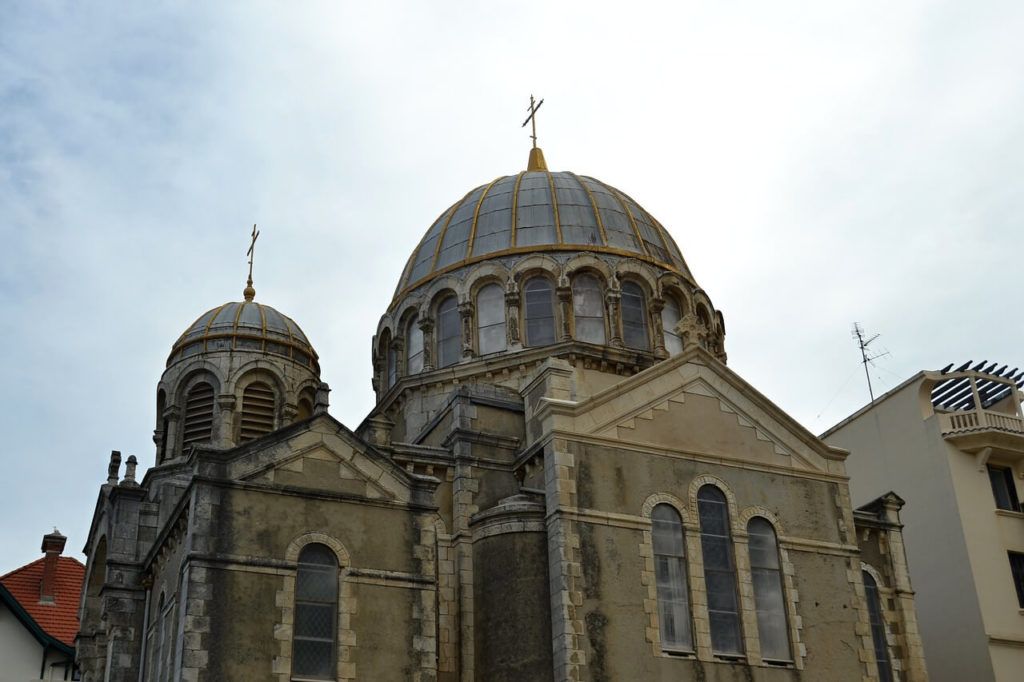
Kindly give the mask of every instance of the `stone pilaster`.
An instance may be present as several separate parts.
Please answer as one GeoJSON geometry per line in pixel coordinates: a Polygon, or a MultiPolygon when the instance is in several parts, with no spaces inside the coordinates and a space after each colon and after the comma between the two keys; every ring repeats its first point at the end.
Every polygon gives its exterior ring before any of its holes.
{"type": "Polygon", "coordinates": [[[425,316],[417,322],[422,333],[423,341],[423,372],[433,370],[435,366],[434,323],[433,319],[425,316]]]}
{"type": "Polygon", "coordinates": [[[237,403],[237,399],[235,395],[231,394],[222,394],[217,396],[217,413],[215,416],[215,430],[214,435],[217,447],[225,448],[231,447],[234,441],[234,432],[235,414],[237,403]]]}
{"type": "Polygon", "coordinates": [[[474,314],[474,306],[472,302],[466,301],[459,304],[458,308],[461,324],[462,347],[461,352],[463,358],[471,358],[475,355],[473,334],[474,326],[473,322],[474,314]]]}
{"type": "Polygon", "coordinates": [[[556,294],[559,310],[559,321],[560,327],[559,340],[564,342],[572,340],[572,317],[573,313],[572,304],[572,291],[566,279],[564,283],[560,283],[556,290],[556,294]]]}
{"type": "Polygon", "coordinates": [[[665,302],[663,298],[653,298],[650,303],[651,323],[651,328],[653,336],[653,343],[655,356],[662,359],[668,357],[668,353],[665,347],[663,324],[661,314],[664,308],[665,302]]]}

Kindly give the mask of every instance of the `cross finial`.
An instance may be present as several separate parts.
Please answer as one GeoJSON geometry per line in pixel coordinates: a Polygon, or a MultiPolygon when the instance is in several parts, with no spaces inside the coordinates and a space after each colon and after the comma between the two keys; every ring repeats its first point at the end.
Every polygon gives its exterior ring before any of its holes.
{"type": "Polygon", "coordinates": [[[532,123],[531,128],[532,132],[531,137],[533,144],[533,148],[537,148],[536,121],[536,113],[544,102],[543,99],[535,103],[535,98],[531,93],[530,100],[530,106],[528,107],[529,115],[523,123],[521,127],[525,127],[528,123],[532,123]]]}
{"type": "Polygon", "coordinates": [[[532,147],[529,158],[527,171],[546,171],[547,168],[542,151],[537,145],[536,122],[536,113],[544,102],[542,98],[538,103],[531,93],[530,99],[529,114],[521,127],[525,127],[529,122],[531,125],[531,131],[532,147]]]}
{"type": "Polygon", "coordinates": [[[255,294],[252,277],[254,250],[256,241],[260,233],[254,224],[252,229],[250,246],[247,251],[249,270],[246,289],[242,293],[246,301],[253,301],[255,294]]]}

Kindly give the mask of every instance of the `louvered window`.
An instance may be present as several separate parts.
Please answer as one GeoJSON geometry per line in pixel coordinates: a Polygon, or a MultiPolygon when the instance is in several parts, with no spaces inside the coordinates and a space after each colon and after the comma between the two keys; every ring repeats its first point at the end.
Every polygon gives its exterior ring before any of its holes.
{"type": "Polygon", "coordinates": [[[299,556],[295,584],[295,597],[293,643],[293,678],[318,680],[335,680],[337,654],[336,654],[338,598],[338,565],[334,553],[326,546],[319,544],[310,544],[303,548],[299,556]]]}
{"type": "Polygon", "coordinates": [[[276,407],[274,393],[270,386],[262,382],[254,382],[246,387],[243,393],[241,423],[240,442],[248,441],[259,437],[274,430],[276,407]]]}
{"type": "Polygon", "coordinates": [[[186,398],[183,428],[183,444],[202,443],[210,442],[212,438],[214,407],[214,388],[206,382],[196,383],[189,391],[186,398]]]}

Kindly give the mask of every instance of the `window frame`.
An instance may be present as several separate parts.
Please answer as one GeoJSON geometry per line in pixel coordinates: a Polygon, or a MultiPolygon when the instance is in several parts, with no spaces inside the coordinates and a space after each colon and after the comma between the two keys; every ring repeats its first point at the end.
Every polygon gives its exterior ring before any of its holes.
{"type": "Polygon", "coordinates": [[[303,546],[299,551],[296,561],[295,586],[293,602],[292,650],[290,680],[332,681],[337,679],[339,651],[339,613],[341,564],[333,549],[324,543],[312,542],[303,546]],[[329,660],[329,674],[322,676],[296,672],[296,644],[301,641],[330,642],[329,660]],[[297,631],[301,610],[307,606],[321,607],[330,606],[332,633],[330,637],[314,637],[307,635],[299,635],[297,631]],[[317,600],[308,598],[304,599],[300,598],[302,588],[301,584],[304,564],[308,572],[330,573],[333,569],[333,599],[317,600]],[[330,564],[324,563],[303,562],[303,555],[320,549],[332,560],[330,564]]]}
{"type": "Polygon", "coordinates": [[[867,604],[870,629],[880,682],[895,682],[892,656],[888,644],[888,629],[885,618],[881,592],[881,585],[869,571],[862,568],[862,579],[864,584],[865,600],[867,604]],[[881,658],[879,654],[885,654],[881,658]]]}
{"type": "Polygon", "coordinates": [[[508,317],[505,299],[505,289],[499,282],[491,280],[483,283],[477,290],[474,297],[475,303],[476,340],[477,354],[483,356],[506,351],[508,347],[507,330],[508,317]],[[500,327],[500,347],[484,349],[484,331],[500,327]],[[501,322],[491,322],[483,325],[483,317],[486,312],[491,311],[491,303],[496,304],[492,311],[500,311],[501,322]],[[493,301],[486,299],[481,303],[481,296],[490,291],[496,291],[497,295],[493,301]]]}
{"type": "Polygon", "coordinates": [[[1007,466],[988,463],[986,467],[995,504],[997,509],[1021,513],[1022,509],[1017,491],[1013,469],[1007,466]],[[1006,500],[1001,500],[1001,492],[1006,500]],[[1002,485],[1002,491],[997,487],[1002,485]]]}
{"type": "Polygon", "coordinates": [[[437,332],[435,336],[437,368],[448,367],[458,363],[461,358],[461,317],[459,311],[458,297],[452,292],[447,292],[438,301],[435,307],[435,315],[437,332]],[[446,357],[450,353],[453,357],[446,357]]]}
{"type": "Polygon", "coordinates": [[[1024,609],[1024,553],[1011,551],[1007,551],[1009,564],[1018,600],[1018,604],[1021,609],[1024,609]]]}
{"type": "Polygon", "coordinates": [[[743,607],[740,597],[738,582],[739,574],[736,558],[728,497],[722,489],[711,483],[706,483],[697,490],[698,521],[700,529],[701,551],[707,601],[708,625],[713,656],[723,659],[732,660],[743,658],[746,654],[743,625],[743,607]],[[730,576],[731,591],[734,610],[712,609],[712,602],[711,590],[708,585],[709,572],[730,576]],[[735,631],[737,646],[735,652],[716,648],[715,621],[712,616],[713,611],[722,614],[730,614],[734,616],[735,631]],[[720,521],[724,521],[724,535],[710,532],[705,523],[705,508],[707,504],[721,505],[721,516],[720,521]],[[724,568],[710,568],[709,556],[713,555],[711,541],[722,542],[725,549],[725,557],[728,565],[724,568]],[[711,491],[720,499],[710,500],[705,496],[705,491],[711,491]]]}
{"type": "Polygon", "coordinates": [[[770,519],[760,515],[755,515],[748,520],[746,528],[749,564],[755,615],[762,660],[772,663],[782,663],[789,664],[794,662],[792,638],[790,632],[790,617],[783,570],[783,560],[778,538],[778,531],[770,519]],[[762,614],[773,617],[781,617],[781,624],[786,644],[786,657],[765,656],[765,644],[764,640],[766,628],[763,627],[762,614]],[[762,599],[759,599],[759,582],[756,577],[758,574],[765,575],[770,573],[774,574],[773,591],[777,586],[778,598],[782,610],[777,614],[762,609],[762,599]],[[755,563],[755,554],[751,540],[756,536],[768,537],[770,534],[771,552],[776,566],[760,566],[755,563]],[[769,532],[763,533],[752,530],[753,524],[763,524],[769,532]]]}
{"type": "Polygon", "coordinates": [[[571,285],[573,324],[574,338],[579,341],[601,345],[606,345],[608,341],[607,319],[604,302],[605,287],[600,277],[590,271],[584,271],[574,276],[571,285]],[[581,314],[579,307],[582,302],[584,292],[588,289],[597,293],[600,315],[593,315],[581,314]],[[600,340],[584,338],[580,332],[580,321],[594,321],[600,319],[600,340]],[[588,282],[586,290],[580,283],[588,282]]]}
{"type": "MultiPolygon", "coordinates": [[[[631,279],[622,282],[620,289],[620,320],[622,332],[622,342],[625,347],[635,350],[647,351],[651,350],[651,341],[648,293],[640,283],[631,279]],[[637,319],[639,325],[633,321],[627,322],[627,308],[626,304],[627,294],[631,299],[636,298],[639,302],[637,319]],[[638,345],[634,342],[639,338],[631,339],[627,330],[641,330],[643,337],[643,343],[638,345]],[[627,293],[627,289],[635,289],[636,293],[627,293]]],[[[630,310],[635,310],[631,305],[630,310]]]]}
{"type": "Polygon", "coordinates": [[[690,587],[689,557],[687,551],[687,541],[682,515],[676,507],[666,502],[660,502],[651,508],[651,547],[654,564],[654,571],[658,621],[659,638],[662,651],[672,654],[692,654],[696,653],[694,618],[694,612],[690,587]],[[677,578],[679,582],[674,586],[682,595],[682,602],[685,608],[686,635],[689,642],[667,644],[664,629],[665,614],[663,608],[666,604],[678,602],[681,600],[666,598],[661,587],[670,580],[662,580],[660,556],[674,558],[678,563],[679,569],[677,578]],[[679,554],[659,553],[658,525],[670,523],[672,521],[658,520],[657,516],[659,508],[667,510],[674,516],[675,526],[669,532],[679,533],[676,539],[680,550],[679,554]]]}
{"type": "Polygon", "coordinates": [[[682,353],[684,349],[683,340],[681,336],[674,331],[675,325],[679,323],[684,317],[684,307],[680,302],[680,298],[675,294],[667,291],[663,297],[664,305],[660,313],[661,317],[663,336],[663,342],[666,352],[671,356],[677,355],[682,353]],[[675,310],[678,314],[675,323],[670,324],[666,318],[670,310],[670,306],[674,306],[675,310]],[[670,338],[674,339],[678,345],[678,349],[674,350],[669,340],[670,338]]]}
{"type": "Polygon", "coordinates": [[[525,347],[539,347],[556,344],[557,340],[557,307],[555,299],[555,286],[551,279],[545,274],[537,274],[527,278],[523,285],[522,292],[523,339],[525,347]],[[531,302],[530,297],[531,293],[530,286],[536,282],[543,282],[547,289],[547,301],[550,311],[550,315],[533,318],[535,320],[550,320],[550,341],[546,338],[535,340],[531,338],[530,325],[531,320],[530,311],[531,302]]]}

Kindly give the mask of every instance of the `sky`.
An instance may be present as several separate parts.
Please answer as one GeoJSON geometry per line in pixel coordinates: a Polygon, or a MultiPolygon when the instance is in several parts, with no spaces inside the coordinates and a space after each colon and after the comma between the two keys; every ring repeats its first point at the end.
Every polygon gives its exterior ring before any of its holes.
{"type": "Polygon", "coordinates": [[[522,124],[531,92],[544,99],[537,131],[550,168],[597,176],[631,195],[672,232],[697,280],[726,317],[729,366],[816,434],[865,404],[868,391],[850,325],[859,321],[885,355],[870,370],[878,393],[919,371],[972,360],[1024,365],[1019,295],[1024,207],[1024,3],[1008,1],[648,2],[347,2],[91,3],[0,0],[0,426],[4,475],[0,479],[0,573],[38,557],[41,536],[55,527],[69,537],[67,554],[80,556],[111,449],[153,464],[156,386],[173,342],[201,312],[242,296],[249,231],[259,223],[255,273],[256,298],[296,319],[319,352],[323,379],[331,384],[331,413],[353,429],[372,407],[370,341],[409,254],[437,215],[475,186],[524,169],[530,142],[522,124]]]}

